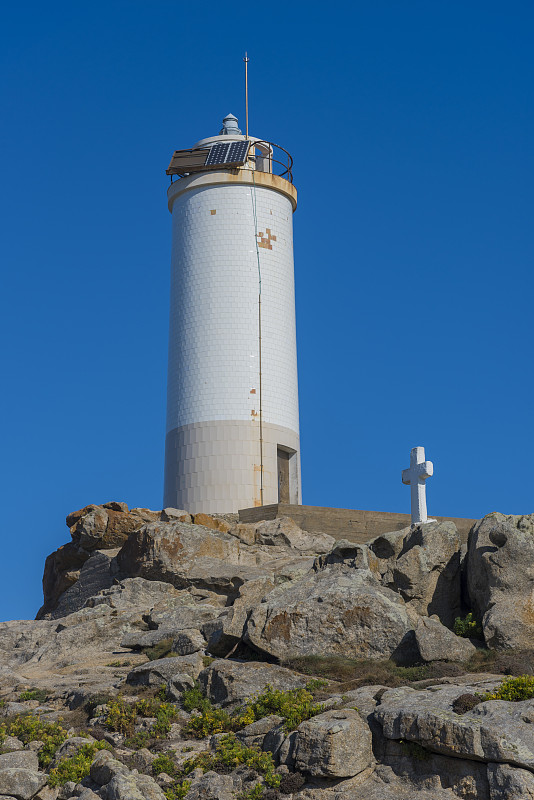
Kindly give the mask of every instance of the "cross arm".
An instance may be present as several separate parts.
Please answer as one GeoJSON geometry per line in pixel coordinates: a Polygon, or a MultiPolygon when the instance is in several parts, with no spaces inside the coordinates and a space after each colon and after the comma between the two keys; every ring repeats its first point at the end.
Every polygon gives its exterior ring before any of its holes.
{"type": "Polygon", "coordinates": [[[411,469],[405,469],[403,470],[402,471],[402,483],[406,485],[410,485],[411,483],[411,469]]]}
{"type": "Polygon", "coordinates": [[[418,465],[418,477],[425,479],[429,477],[433,476],[433,463],[430,461],[426,461],[418,465]]]}

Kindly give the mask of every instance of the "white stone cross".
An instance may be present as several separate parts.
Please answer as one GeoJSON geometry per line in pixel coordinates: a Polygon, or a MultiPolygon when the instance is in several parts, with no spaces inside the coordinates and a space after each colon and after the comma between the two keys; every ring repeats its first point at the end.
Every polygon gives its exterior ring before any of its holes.
{"type": "Polygon", "coordinates": [[[427,516],[426,495],[425,480],[433,475],[433,463],[430,461],[425,461],[425,452],[424,447],[415,447],[411,449],[410,460],[410,468],[402,471],[402,482],[411,487],[411,520],[412,524],[429,522],[435,520],[429,520],[427,516]]]}

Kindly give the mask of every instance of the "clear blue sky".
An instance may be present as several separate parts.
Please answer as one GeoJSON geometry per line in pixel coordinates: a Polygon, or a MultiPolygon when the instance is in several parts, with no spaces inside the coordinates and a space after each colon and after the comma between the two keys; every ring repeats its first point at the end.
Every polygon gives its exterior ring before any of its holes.
{"type": "Polygon", "coordinates": [[[166,168],[173,151],[217,132],[228,111],[244,120],[243,53],[250,52],[250,132],[284,145],[294,156],[299,205],[294,218],[303,478],[303,499],[306,504],[408,512],[410,490],[399,479],[413,445],[424,445],[436,468],[428,487],[429,513],[477,518],[494,509],[513,514],[534,512],[532,315],[533,303],[533,72],[534,8],[531,2],[443,0],[258,4],[247,13],[243,3],[98,0],[94,2],[3,2],[0,21],[2,180],[1,184],[2,342],[1,442],[2,556],[0,567],[0,619],[33,617],[40,604],[44,556],[70,539],[64,520],[67,511],[117,498],[133,506],[161,507],[165,408],[170,242],[166,168]]]}

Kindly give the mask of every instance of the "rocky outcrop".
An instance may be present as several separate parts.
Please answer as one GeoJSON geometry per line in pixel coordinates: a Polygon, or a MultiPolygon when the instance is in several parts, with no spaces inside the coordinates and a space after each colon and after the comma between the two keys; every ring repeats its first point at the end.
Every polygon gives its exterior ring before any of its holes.
{"type": "Polygon", "coordinates": [[[426,616],[437,615],[444,625],[450,626],[461,611],[460,593],[460,556],[461,542],[453,522],[431,522],[381,536],[368,543],[368,548],[376,558],[371,563],[371,569],[378,573],[381,584],[397,592],[419,614],[426,616]]]}
{"type": "Polygon", "coordinates": [[[126,503],[111,502],[101,505],[90,505],[69,514],[66,520],[73,541],[61,547],[49,556],[46,561],[43,579],[44,602],[36,618],[56,618],[79,609],[87,598],[112,581],[112,570],[100,561],[96,570],[94,562],[85,572],[83,576],[85,587],[79,587],[66,598],[61,609],[57,611],[58,601],[62,594],[80,580],[83,565],[95,551],[104,551],[101,558],[107,555],[109,561],[113,558],[132,532],[148,522],[162,519],[191,522],[191,517],[188,513],[174,509],[166,509],[160,512],[141,508],[129,510],[126,503]]]}
{"type": "Polygon", "coordinates": [[[408,635],[415,625],[399,595],[381,586],[369,571],[353,570],[350,574],[331,569],[325,569],[271,590],[264,600],[253,608],[246,623],[243,639],[260,652],[280,658],[321,653],[339,654],[353,658],[384,658],[395,657],[402,661],[409,658],[413,639],[408,635]]]}
{"type": "Polygon", "coordinates": [[[226,532],[188,523],[163,524],[153,523],[144,526],[138,531],[131,535],[117,556],[117,562],[122,574],[141,576],[150,579],[162,579],[179,588],[197,587],[234,599],[243,583],[270,574],[280,576],[308,570],[311,566],[311,559],[282,547],[273,547],[258,545],[244,546],[239,539],[226,532]]]}
{"type": "Polygon", "coordinates": [[[522,516],[507,516],[492,512],[475,525],[469,537],[467,564],[467,577],[469,596],[475,613],[482,622],[485,642],[494,649],[530,648],[534,639],[534,530],[534,515],[522,516]]]}
{"type": "MultiPolygon", "coordinates": [[[[502,679],[497,675],[464,674],[467,668],[492,654],[477,655],[475,644],[449,630],[461,606],[459,539],[452,523],[430,523],[380,536],[364,545],[305,533],[289,518],[244,525],[231,515],[194,515],[175,509],[130,509],[122,502],[88,506],[68,517],[73,541],[49,557],[45,571],[46,600],[41,620],[0,623],[0,713],[7,721],[20,713],[52,721],[67,718],[68,734],[44,772],[41,742],[6,736],[0,756],[0,796],[22,800],[163,800],[166,794],[192,800],[233,800],[262,794],[268,800],[487,800],[534,799],[534,699],[513,702],[483,699],[502,679]],[[96,753],[89,774],[79,783],[65,781],[60,790],[47,786],[48,772],[100,738],[114,749],[96,753]],[[244,746],[263,752],[254,766],[242,764],[232,749],[244,746]],[[200,759],[187,767],[187,786],[173,786],[181,767],[196,755],[200,759]],[[265,786],[262,770],[275,768],[279,788],[265,786]],[[47,690],[31,699],[22,691],[32,687],[47,690]],[[314,668],[328,677],[323,683],[312,680],[314,668]],[[416,670],[399,670],[401,664],[416,666],[416,670]]],[[[482,618],[487,644],[498,649],[530,647],[534,518],[491,514],[474,527],[463,567],[474,613],[482,618]]]]}

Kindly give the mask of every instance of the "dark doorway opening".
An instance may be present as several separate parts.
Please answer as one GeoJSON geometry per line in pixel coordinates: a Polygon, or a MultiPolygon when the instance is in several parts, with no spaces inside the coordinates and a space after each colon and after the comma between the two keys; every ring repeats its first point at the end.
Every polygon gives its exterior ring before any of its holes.
{"type": "Polygon", "coordinates": [[[290,503],[290,463],[291,453],[278,447],[277,452],[278,478],[278,502],[287,504],[290,503]]]}

